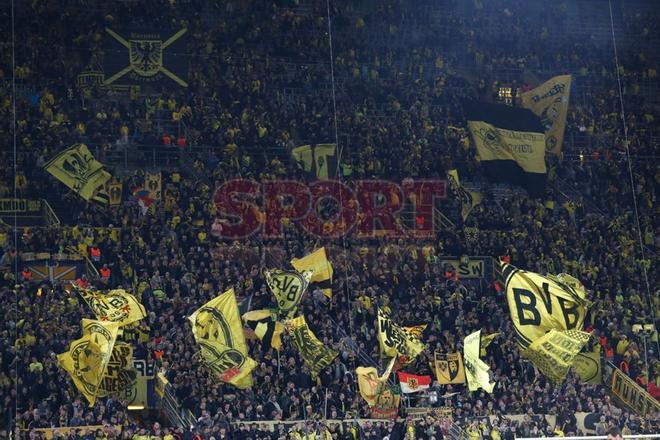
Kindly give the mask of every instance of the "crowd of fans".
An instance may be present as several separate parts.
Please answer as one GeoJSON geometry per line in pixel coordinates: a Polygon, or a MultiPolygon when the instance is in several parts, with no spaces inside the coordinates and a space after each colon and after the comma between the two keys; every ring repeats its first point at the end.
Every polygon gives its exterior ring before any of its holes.
{"type": "MultiPolygon", "coordinates": [[[[448,419],[434,416],[354,426],[353,420],[371,416],[357,389],[355,367],[380,358],[374,323],[376,303],[390,306],[396,321],[429,323],[423,339],[428,348],[407,371],[429,375],[434,352],[460,351],[464,336],[477,329],[504,334],[490,346],[486,358],[497,384],[492,394],[436,385],[438,395],[459,391],[458,395],[432,403],[421,399],[413,404],[451,407],[470,439],[579,433],[575,412],[597,413],[603,417],[596,428],[600,434],[615,426],[632,433],[658,432],[658,413],[643,418],[612,402],[607,387],[585,384],[572,372],[561,386],[554,386],[519,355],[500,283],[492,275],[480,283],[457,279],[438,263],[439,255],[507,257],[517,267],[543,273],[569,272],[583,282],[595,304],[586,323],[601,351],[604,371],[611,361],[657,397],[660,380],[657,332],[645,341],[632,331],[633,324],[655,322],[654,309],[658,306],[654,206],[659,175],[654,164],[657,111],[640,85],[656,84],[657,52],[640,47],[620,48],[619,59],[625,115],[623,119],[610,43],[570,28],[571,5],[534,4],[534,15],[518,0],[443,2],[439,16],[405,1],[388,1],[372,10],[346,5],[281,0],[267,7],[249,2],[123,2],[119,4],[39,2],[19,5],[16,16],[16,132],[13,125],[11,45],[3,44],[0,137],[3,146],[16,145],[17,167],[0,169],[0,197],[12,197],[14,185],[20,198],[47,198],[69,224],[51,228],[0,229],[2,254],[0,410],[4,435],[15,422],[21,437],[39,438],[36,427],[106,425],[103,433],[67,433],[65,438],[172,438],[176,430],[135,420],[119,399],[106,398],[90,409],[55,360],[80,333],[79,322],[91,312],[60,283],[37,283],[22,275],[22,252],[80,253],[89,257],[92,247],[101,251],[94,265],[108,277],[79,281],[100,288],[123,287],[136,293],[148,311],[134,343],[136,356],[165,371],[180,403],[197,417],[196,433],[203,438],[282,438],[295,429],[302,439],[329,419],[345,421],[327,425],[332,438],[401,438],[439,438],[450,435],[448,419]],[[384,176],[398,182],[407,177],[444,177],[447,169],[458,168],[462,180],[479,184],[485,200],[462,222],[459,202],[451,195],[440,208],[456,225],[422,241],[380,238],[320,240],[289,224],[284,239],[268,240],[256,235],[237,242],[219,239],[211,232],[218,213],[212,201],[215,187],[233,177],[305,179],[289,152],[298,144],[335,141],[335,126],[343,152],[339,174],[344,179],[384,176]],[[254,371],[255,386],[245,392],[221,383],[200,365],[186,315],[233,285],[245,311],[274,305],[261,270],[277,267],[324,244],[334,267],[332,300],[313,288],[299,307],[317,337],[340,354],[315,382],[285,335],[281,352],[262,350],[259,341],[250,341],[250,354],[260,364],[254,371]],[[568,72],[575,74],[562,161],[550,157],[547,198],[536,200],[483,183],[467,136],[459,98],[500,99],[502,86],[521,91],[549,77],[568,72]],[[189,26],[189,87],[126,93],[77,86],[76,75],[102,63],[104,27],[123,23],[173,30],[189,26]],[[162,171],[162,197],[145,210],[133,199],[132,189],[142,185],[144,170],[111,169],[123,182],[123,203],[115,208],[85,203],[40,168],[52,155],[75,142],[85,142],[102,162],[117,152],[177,149],[196,160],[191,164],[177,160],[162,171]],[[177,134],[158,131],[156,122],[177,129],[177,134]],[[529,415],[518,423],[502,417],[507,414],[529,415]],[[535,415],[556,415],[556,427],[535,415]],[[280,421],[270,433],[263,421],[280,421]],[[123,426],[120,434],[108,427],[123,426]]],[[[649,13],[636,13],[634,4],[618,18],[625,33],[649,45],[658,34],[649,13]]],[[[12,163],[12,148],[0,151],[4,163],[12,163]]]]}

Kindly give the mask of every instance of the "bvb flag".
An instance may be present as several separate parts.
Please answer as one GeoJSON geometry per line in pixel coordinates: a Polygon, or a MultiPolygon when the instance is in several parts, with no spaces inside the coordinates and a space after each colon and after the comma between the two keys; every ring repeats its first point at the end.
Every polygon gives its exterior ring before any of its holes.
{"type": "Polygon", "coordinates": [[[332,298],[332,293],[331,286],[333,274],[333,268],[327,257],[326,251],[324,247],[323,247],[299,259],[295,259],[291,260],[291,264],[298,272],[302,273],[307,270],[311,271],[312,273],[310,282],[315,284],[324,294],[327,298],[332,298]]]}
{"type": "Polygon", "coordinates": [[[76,290],[92,310],[98,319],[102,321],[106,321],[117,322],[121,328],[140,320],[147,316],[144,306],[131,294],[122,289],[117,289],[111,290],[106,293],[83,288],[76,287],[76,290]]]}
{"type": "Polygon", "coordinates": [[[320,180],[325,180],[336,175],[337,167],[336,144],[317,144],[315,145],[304,145],[293,149],[292,154],[294,158],[305,172],[311,177],[315,177],[320,180]]]}
{"type": "Polygon", "coordinates": [[[434,354],[435,360],[434,358],[436,376],[439,383],[444,385],[449,384],[462,384],[466,382],[465,371],[462,356],[460,352],[450,353],[443,356],[437,353],[434,354]]]}
{"type": "Polygon", "coordinates": [[[298,317],[287,322],[287,329],[292,338],[294,346],[296,347],[304,361],[310,370],[313,378],[317,377],[319,372],[327,367],[339,353],[325,346],[314,334],[309,328],[303,315],[298,317]]]}
{"type": "Polygon", "coordinates": [[[490,382],[489,371],[490,367],[479,357],[480,353],[481,329],[467,336],[464,341],[464,353],[465,369],[468,386],[468,391],[475,391],[481,388],[491,394],[496,382],[490,382]]]}
{"type": "Polygon", "coordinates": [[[545,133],[546,151],[558,155],[562,152],[561,151],[565,128],[570,95],[571,79],[571,75],[564,75],[554,77],[530,91],[526,92],[521,95],[522,107],[529,109],[541,118],[541,121],[545,128],[545,133]]]}
{"type": "Polygon", "coordinates": [[[241,389],[249,388],[253,385],[251,372],[256,366],[256,362],[249,357],[235,295],[232,287],[223,294],[208,302],[188,317],[192,325],[193,334],[196,341],[200,346],[201,355],[205,365],[223,381],[231,384],[241,389]]]}
{"type": "Polygon", "coordinates": [[[497,181],[504,181],[524,187],[532,197],[540,197],[544,195],[547,170],[545,162],[545,139],[544,128],[539,118],[529,110],[500,104],[492,104],[480,102],[464,101],[464,108],[469,130],[476,146],[481,167],[490,178],[497,181]]]}
{"type": "Polygon", "coordinates": [[[103,165],[93,157],[86,145],[82,144],[76,144],[56,156],[44,165],[44,169],[86,200],[89,201],[95,196],[100,187],[104,186],[111,176],[108,172],[103,169],[103,165]]]}
{"type": "Polygon", "coordinates": [[[281,335],[284,330],[284,325],[277,320],[276,313],[270,310],[254,310],[246,313],[241,317],[248,327],[253,330],[256,336],[261,340],[264,350],[270,349],[271,347],[278,351],[281,349],[281,335]]]}
{"type": "Polygon", "coordinates": [[[82,319],[82,337],[70,343],[69,351],[58,355],[58,364],[68,372],[77,388],[87,399],[91,407],[93,406],[113,351],[119,328],[118,323],[84,319],[82,319]]]}
{"type": "Polygon", "coordinates": [[[133,347],[128,343],[117,341],[114,347],[97,394],[98,397],[113,396],[124,396],[133,394],[137,381],[137,371],[132,367],[133,351],[133,347]]]}
{"type": "Polygon", "coordinates": [[[502,271],[509,308],[519,344],[524,350],[533,342],[542,337],[550,330],[569,330],[582,328],[589,304],[585,297],[586,295],[584,288],[578,280],[567,274],[551,275],[544,276],[537,273],[520,270],[509,264],[504,264],[502,271]]]}
{"type": "Polygon", "coordinates": [[[388,357],[396,357],[399,355],[404,355],[409,363],[420,353],[424,350],[425,346],[419,339],[405,330],[400,326],[393,322],[388,314],[383,309],[379,308],[377,313],[378,337],[381,353],[388,357]]]}
{"type": "Polygon", "coordinates": [[[588,341],[590,337],[589,333],[576,330],[571,330],[559,331],[552,329],[547,334],[531,343],[529,347],[522,352],[523,356],[533,362],[535,366],[555,384],[560,384],[563,380],[571,367],[574,359],[588,341]]]}
{"type": "Polygon", "coordinates": [[[279,310],[289,316],[295,313],[298,304],[307,290],[310,281],[312,277],[312,271],[304,271],[300,273],[296,271],[287,271],[276,269],[271,269],[264,272],[266,283],[276,299],[279,310]]]}
{"type": "Polygon", "coordinates": [[[394,365],[395,358],[392,358],[389,363],[383,375],[379,376],[376,368],[372,367],[356,367],[356,373],[359,391],[362,397],[370,406],[374,406],[378,397],[387,385],[386,384],[394,365]]]}
{"type": "Polygon", "coordinates": [[[474,208],[481,203],[482,197],[481,193],[468,190],[461,185],[459,179],[458,172],[456,169],[448,170],[448,180],[453,191],[461,202],[461,215],[464,222],[474,208]]]}

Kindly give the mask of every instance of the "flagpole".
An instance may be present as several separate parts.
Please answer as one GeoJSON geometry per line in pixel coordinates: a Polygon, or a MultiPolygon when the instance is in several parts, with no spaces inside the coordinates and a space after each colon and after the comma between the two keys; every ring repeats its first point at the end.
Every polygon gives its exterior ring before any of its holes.
{"type": "Polygon", "coordinates": [[[324,420],[327,420],[327,413],[328,395],[328,389],[326,386],[325,396],[324,413],[324,420]]]}

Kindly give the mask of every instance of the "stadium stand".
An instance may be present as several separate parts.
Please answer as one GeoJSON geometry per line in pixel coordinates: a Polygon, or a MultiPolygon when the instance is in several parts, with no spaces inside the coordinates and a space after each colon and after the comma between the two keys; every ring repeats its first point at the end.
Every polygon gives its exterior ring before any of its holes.
{"type": "MultiPolygon", "coordinates": [[[[0,136],[2,167],[0,173],[2,272],[0,338],[0,438],[131,439],[276,439],[285,438],[390,439],[488,439],[605,434],[615,426],[627,434],[658,434],[660,385],[658,331],[639,331],[637,325],[658,324],[656,189],[660,178],[657,170],[659,9],[652,1],[399,0],[343,2],[313,0],[233,1],[163,0],[107,2],[80,0],[16,1],[0,3],[3,22],[16,24],[2,29],[0,136]],[[446,180],[448,171],[457,169],[465,188],[483,195],[466,218],[453,191],[434,205],[434,234],[420,238],[349,234],[339,238],[315,237],[294,221],[284,223],[284,237],[223,238],[222,210],[214,202],[215,189],[233,179],[314,181],[291,155],[297,146],[336,143],[337,171],[329,175],[349,184],[361,179],[385,179],[400,184],[408,179],[446,180]],[[280,267],[324,245],[334,270],[331,299],[313,285],[298,307],[316,337],[339,354],[315,379],[287,335],[280,351],[265,349],[259,339],[248,339],[250,357],[256,361],[251,389],[239,389],[220,380],[205,369],[187,317],[209,300],[233,286],[241,312],[276,307],[262,271],[280,267]],[[571,74],[573,82],[561,156],[547,155],[547,182],[543,198],[530,198],[522,188],[485,179],[461,106],[464,99],[520,105],[520,94],[555,76],[571,74]],[[517,348],[499,267],[500,258],[533,273],[569,273],[582,282],[593,304],[584,326],[592,335],[586,351],[597,352],[603,380],[588,384],[573,370],[559,386],[546,378],[517,348]],[[135,396],[102,397],[91,408],[57,359],[81,333],[81,318],[91,318],[89,307],[69,287],[72,281],[80,287],[129,290],[145,305],[146,317],[123,335],[144,378],[144,405],[128,405],[135,396]],[[428,392],[404,398],[394,420],[377,420],[358,390],[357,366],[384,366],[377,337],[377,308],[387,306],[398,323],[427,323],[423,339],[428,348],[404,370],[434,377],[428,392]],[[500,334],[483,357],[497,385],[493,391],[468,392],[464,385],[439,385],[433,370],[434,352],[462,351],[464,337],[477,330],[500,334]],[[88,202],[43,169],[50,159],[74,144],[84,144],[112,175],[108,203],[88,202]],[[134,63],[109,30],[124,38],[142,31],[143,39],[170,38],[184,27],[188,31],[161,51],[168,77],[141,84],[128,73],[107,85],[110,74],[134,63]],[[611,382],[618,370],[657,400],[642,412],[611,391],[611,382]],[[477,273],[458,273],[447,262],[477,263],[477,273]],[[166,402],[154,411],[152,401],[166,402]]],[[[415,200],[404,199],[401,227],[410,231],[417,219],[405,217],[415,200]]],[[[335,207],[325,204],[320,215],[330,218],[335,207]]]]}

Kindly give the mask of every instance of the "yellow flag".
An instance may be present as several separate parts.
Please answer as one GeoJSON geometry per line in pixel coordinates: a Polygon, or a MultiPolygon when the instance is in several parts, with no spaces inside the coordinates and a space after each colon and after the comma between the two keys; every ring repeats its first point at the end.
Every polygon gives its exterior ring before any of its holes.
{"type": "Polygon", "coordinates": [[[287,329],[292,338],[293,343],[299,352],[305,363],[311,371],[312,377],[317,377],[319,372],[328,366],[339,353],[325,346],[314,334],[309,328],[303,315],[286,322],[287,329]]]}
{"type": "Polygon", "coordinates": [[[254,310],[244,314],[242,318],[246,325],[253,330],[255,335],[261,340],[263,346],[266,350],[271,347],[278,351],[281,349],[281,335],[284,330],[284,326],[281,322],[277,321],[277,314],[270,310],[254,310]]]}
{"type": "Polygon", "coordinates": [[[121,397],[126,396],[126,393],[131,394],[132,390],[135,386],[137,381],[137,372],[132,366],[133,348],[130,344],[123,342],[117,341],[114,346],[104,375],[98,390],[97,397],[108,396],[117,396],[121,397]]]}
{"type": "Polygon", "coordinates": [[[122,327],[129,325],[146,317],[146,311],[143,305],[131,294],[122,289],[116,289],[105,292],[95,291],[76,287],[76,289],[95,314],[98,319],[102,321],[106,321],[117,322],[122,327]]]}
{"type": "Polygon", "coordinates": [[[58,362],[71,376],[77,388],[89,402],[90,407],[94,405],[99,389],[113,350],[117,336],[119,327],[118,323],[84,319],[82,319],[82,337],[70,343],[69,351],[58,355],[58,362]]]}
{"type": "Polygon", "coordinates": [[[423,333],[427,327],[427,324],[417,324],[419,325],[407,326],[403,326],[403,329],[415,337],[421,340],[423,333]]]}
{"type": "Polygon", "coordinates": [[[44,166],[45,170],[55,177],[83,198],[88,201],[95,195],[96,191],[108,181],[111,176],[107,171],[103,170],[103,165],[95,159],[85,144],[75,144],[52,159],[44,166]]]}
{"type": "Polygon", "coordinates": [[[420,353],[424,350],[425,345],[417,338],[392,321],[390,317],[384,310],[379,308],[377,313],[378,319],[378,336],[381,352],[388,357],[396,357],[402,354],[410,362],[420,353]]]}
{"type": "Polygon", "coordinates": [[[490,382],[489,373],[490,367],[479,357],[480,351],[481,329],[467,336],[464,341],[464,355],[465,369],[468,386],[468,391],[475,391],[481,388],[491,394],[496,382],[490,382]]]}
{"type": "Polygon", "coordinates": [[[461,185],[459,179],[458,172],[456,169],[448,170],[448,178],[450,186],[461,202],[461,214],[464,222],[467,219],[473,208],[480,204],[482,200],[482,196],[481,193],[468,190],[461,185]]]}
{"type": "Polygon", "coordinates": [[[484,358],[487,354],[486,350],[489,345],[492,341],[494,339],[502,333],[497,332],[495,333],[489,335],[483,336],[482,335],[481,342],[481,347],[480,356],[484,358]]]}
{"type": "Polygon", "coordinates": [[[356,367],[356,374],[358,383],[359,391],[364,400],[371,406],[375,405],[378,397],[383,390],[394,366],[395,358],[392,358],[382,376],[378,376],[378,372],[376,368],[372,367],[356,367]]]}
{"type": "Polygon", "coordinates": [[[122,179],[114,178],[107,182],[106,187],[106,191],[109,197],[109,206],[116,206],[121,205],[122,201],[123,191],[123,184],[122,179]]]}
{"type": "Polygon", "coordinates": [[[308,270],[312,272],[311,278],[310,282],[316,284],[328,298],[332,297],[331,285],[333,274],[333,268],[327,257],[326,251],[324,247],[323,247],[299,259],[290,260],[292,265],[298,272],[303,272],[308,270]]]}
{"type": "Polygon", "coordinates": [[[300,273],[296,271],[287,271],[276,269],[264,270],[264,275],[266,283],[276,299],[279,310],[290,317],[294,314],[298,304],[307,290],[312,275],[312,271],[304,271],[300,273]]]}
{"type": "Polygon", "coordinates": [[[561,151],[565,128],[570,95],[571,75],[563,75],[554,77],[535,88],[521,95],[522,106],[530,110],[541,118],[542,123],[546,129],[545,133],[546,151],[558,155],[561,151]]]}
{"type": "Polygon", "coordinates": [[[529,347],[523,352],[523,356],[532,361],[539,371],[548,377],[553,383],[558,384],[562,382],[572,365],[575,357],[590,338],[590,334],[582,331],[574,330],[559,331],[552,329],[547,334],[531,343],[529,347]]]}
{"type": "Polygon", "coordinates": [[[464,363],[460,352],[448,353],[445,355],[441,355],[437,353],[434,354],[435,360],[435,370],[437,379],[440,384],[461,384],[466,382],[464,363]]]}
{"type": "Polygon", "coordinates": [[[160,171],[155,173],[146,173],[144,179],[144,189],[149,192],[149,198],[156,200],[160,200],[162,192],[162,181],[160,171]]]}
{"type": "Polygon", "coordinates": [[[579,281],[567,274],[551,275],[544,276],[536,273],[520,270],[509,264],[505,264],[502,270],[509,308],[519,344],[524,349],[551,330],[569,330],[582,328],[589,303],[585,298],[586,294],[584,288],[579,281]]]}
{"type": "Polygon", "coordinates": [[[208,302],[197,310],[188,318],[192,324],[192,330],[196,341],[200,346],[200,353],[205,364],[211,371],[219,376],[221,380],[242,389],[251,387],[253,383],[251,372],[256,366],[256,362],[248,356],[248,349],[245,340],[235,295],[232,287],[223,294],[208,302]]]}
{"type": "Polygon", "coordinates": [[[578,353],[573,360],[573,367],[575,368],[576,372],[584,382],[597,385],[602,384],[602,375],[600,357],[600,346],[598,344],[597,349],[591,352],[586,352],[578,353]]]}

